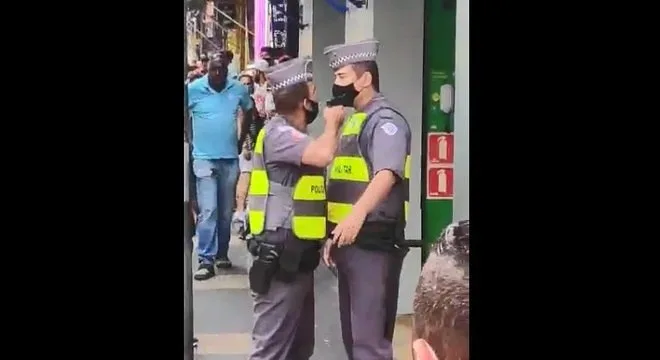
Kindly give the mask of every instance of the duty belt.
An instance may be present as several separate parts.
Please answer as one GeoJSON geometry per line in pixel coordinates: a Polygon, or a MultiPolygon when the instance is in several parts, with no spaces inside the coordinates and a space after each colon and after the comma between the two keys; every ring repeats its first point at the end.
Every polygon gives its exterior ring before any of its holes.
{"type": "MultiPolygon", "coordinates": [[[[389,252],[394,251],[404,246],[405,235],[403,227],[396,222],[386,222],[368,222],[364,223],[357,236],[355,241],[355,245],[366,250],[383,251],[389,252]]],[[[332,237],[331,233],[335,226],[335,224],[328,223],[329,230],[328,237],[332,237]]]]}
{"type": "Polygon", "coordinates": [[[248,250],[253,256],[257,256],[261,253],[262,244],[268,244],[268,247],[275,250],[278,254],[279,260],[279,275],[285,275],[281,273],[287,273],[292,274],[298,272],[306,272],[313,271],[318,265],[320,259],[319,255],[320,243],[301,240],[296,238],[290,229],[279,229],[276,231],[267,231],[262,234],[248,238],[247,243],[248,250]],[[281,231],[288,232],[283,243],[274,243],[268,240],[269,235],[272,236],[281,231]]]}

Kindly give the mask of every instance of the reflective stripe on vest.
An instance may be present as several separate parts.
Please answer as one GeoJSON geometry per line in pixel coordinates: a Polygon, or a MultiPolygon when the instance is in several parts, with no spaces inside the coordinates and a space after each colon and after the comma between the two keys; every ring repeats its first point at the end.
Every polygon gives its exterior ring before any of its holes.
{"type": "MultiPolygon", "coordinates": [[[[326,236],[326,205],[325,178],[321,175],[302,174],[293,189],[293,206],[292,229],[295,236],[304,240],[323,240],[326,236]]],[[[261,129],[257,137],[253,158],[253,165],[248,193],[249,197],[249,205],[248,216],[250,231],[253,235],[258,235],[264,232],[266,221],[266,207],[269,190],[269,181],[266,169],[263,150],[265,134],[265,129],[261,129]]]]}
{"type": "MultiPolygon", "coordinates": [[[[333,160],[328,183],[328,222],[336,224],[349,215],[354,204],[366,189],[371,179],[367,163],[361,153],[359,142],[359,137],[369,117],[383,109],[393,109],[385,107],[377,109],[369,116],[365,113],[354,113],[347,121],[341,134],[337,155],[333,160]]],[[[406,222],[408,214],[410,166],[410,155],[408,154],[405,159],[403,184],[405,197],[404,211],[406,222]]]]}

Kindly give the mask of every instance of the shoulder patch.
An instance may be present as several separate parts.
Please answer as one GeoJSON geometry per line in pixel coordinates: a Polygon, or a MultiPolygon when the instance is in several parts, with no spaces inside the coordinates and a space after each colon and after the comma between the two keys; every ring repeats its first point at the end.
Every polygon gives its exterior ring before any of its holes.
{"type": "Polygon", "coordinates": [[[292,139],[296,141],[303,139],[305,135],[293,127],[289,125],[280,125],[276,128],[279,132],[286,133],[286,132],[290,133],[292,139]]]}
{"type": "Polygon", "coordinates": [[[291,128],[291,135],[294,141],[298,141],[304,138],[306,136],[301,132],[292,127],[291,128]]]}
{"type": "Polygon", "coordinates": [[[387,135],[391,136],[395,135],[398,131],[398,127],[394,124],[391,122],[387,122],[380,127],[387,135]]]}
{"type": "Polygon", "coordinates": [[[279,125],[277,128],[278,131],[283,132],[289,131],[294,130],[292,129],[294,128],[289,125],[279,125]]]}

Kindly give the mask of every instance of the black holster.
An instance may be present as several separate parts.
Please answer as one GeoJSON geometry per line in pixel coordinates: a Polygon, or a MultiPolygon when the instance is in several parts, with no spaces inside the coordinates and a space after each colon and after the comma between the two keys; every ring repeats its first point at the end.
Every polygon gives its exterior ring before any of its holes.
{"type": "Polygon", "coordinates": [[[251,233],[249,221],[249,216],[246,215],[245,220],[245,225],[241,234],[239,234],[239,238],[243,240],[246,240],[252,237],[254,237],[251,233]]]}
{"type": "Polygon", "coordinates": [[[258,257],[259,242],[256,237],[251,234],[248,234],[245,239],[248,252],[254,257],[258,257]]]}
{"type": "MultiPolygon", "coordinates": [[[[275,231],[268,231],[264,234],[246,238],[247,250],[256,258],[250,270],[250,281],[252,289],[253,276],[255,283],[254,287],[267,292],[268,288],[264,284],[267,280],[270,284],[273,278],[288,283],[293,281],[298,273],[305,273],[314,271],[320,262],[320,242],[300,240],[294,236],[291,230],[281,228],[275,231]],[[277,257],[275,265],[272,262],[272,256],[268,256],[271,250],[277,257]]],[[[256,289],[251,290],[259,293],[256,289]]]]}
{"type": "Polygon", "coordinates": [[[257,294],[266,294],[269,290],[272,279],[278,271],[280,258],[282,247],[278,245],[264,242],[260,242],[257,247],[255,259],[249,271],[249,275],[250,289],[257,294]]]}
{"type": "Polygon", "coordinates": [[[314,241],[309,241],[301,240],[294,236],[291,230],[285,229],[277,231],[285,231],[284,238],[284,247],[280,261],[280,267],[276,276],[278,280],[285,282],[289,282],[293,281],[298,273],[305,273],[314,271],[320,262],[320,242],[314,241]]]}

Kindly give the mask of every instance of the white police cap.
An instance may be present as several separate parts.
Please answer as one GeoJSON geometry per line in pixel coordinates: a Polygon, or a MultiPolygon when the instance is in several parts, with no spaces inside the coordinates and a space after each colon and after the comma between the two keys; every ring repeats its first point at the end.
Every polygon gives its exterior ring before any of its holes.
{"type": "Polygon", "coordinates": [[[276,65],[269,68],[265,71],[268,80],[274,92],[275,91],[300,83],[305,83],[313,79],[312,60],[308,57],[303,58],[296,58],[276,65]]]}
{"type": "Polygon", "coordinates": [[[379,43],[375,38],[351,43],[340,44],[329,46],[324,49],[323,53],[329,57],[329,66],[333,69],[337,69],[347,65],[353,64],[366,61],[375,61],[379,50],[379,43]]]}

